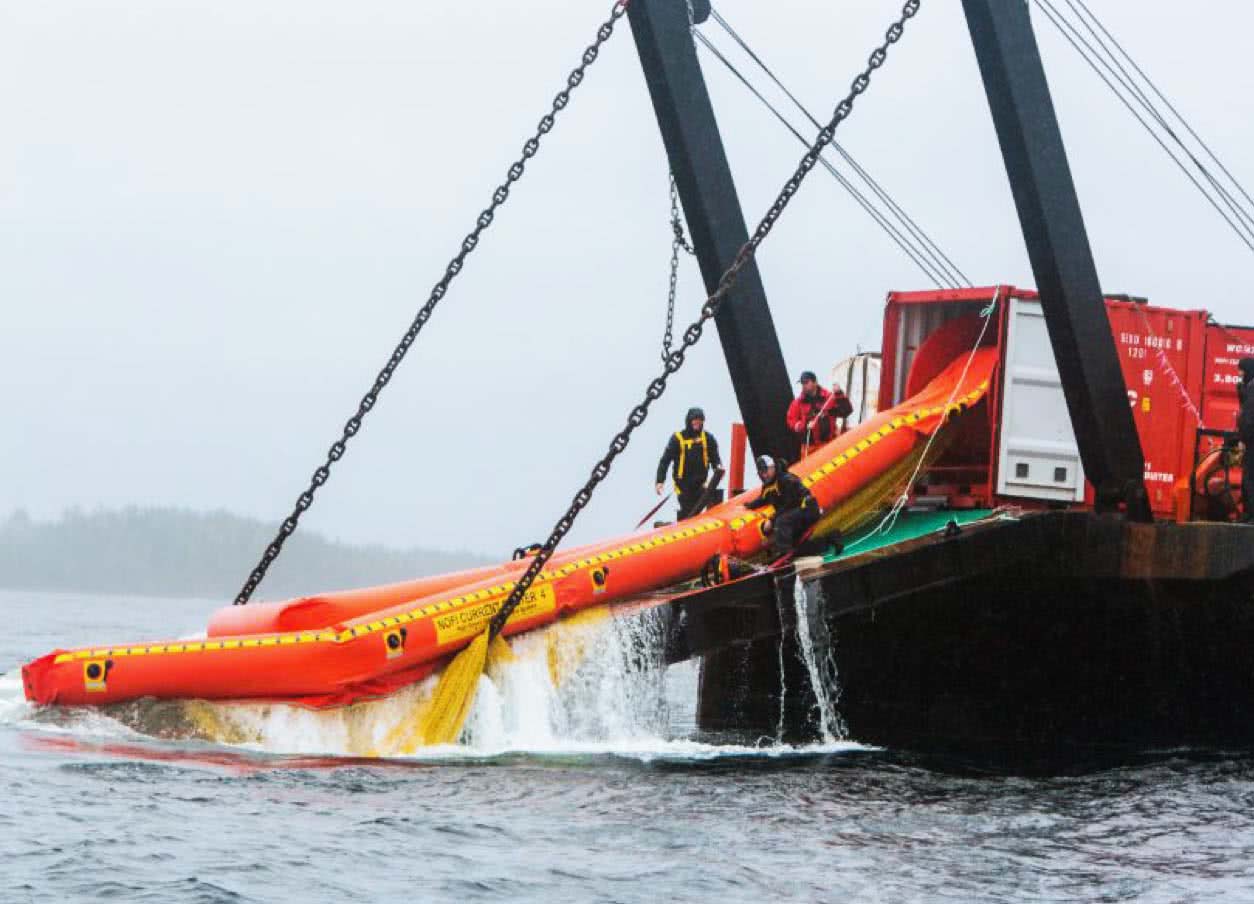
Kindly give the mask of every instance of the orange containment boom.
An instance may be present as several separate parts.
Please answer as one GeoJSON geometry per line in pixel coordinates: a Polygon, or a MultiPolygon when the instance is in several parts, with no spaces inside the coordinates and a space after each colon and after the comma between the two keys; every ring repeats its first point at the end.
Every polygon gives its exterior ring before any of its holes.
{"type": "MultiPolygon", "coordinates": [[[[26,698],[41,704],[106,704],[143,697],[231,700],[269,699],[315,706],[337,705],[383,695],[427,676],[483,629],[510,593],[525,560],[438,577],[275,604],[229,607],[214,616],[206,639],[147,642],[54,651],[22,667],[26,698]]],[[[582,609],[696,578],[703,564],[717,553],[751,559],[765,548],[763,525],[773,510],[745,508],[759,491],[753,489],[682,523],[568,551],[551,559],[505,626],[506,637],[531,630],[582,609]]],[[[874,514],[874,507],[906,483],[929,438],[950,418],[978,404],[986,394],[996,362],[996,349],[983,349],[955,361],[910,400],[847,432],[790,468],[810,488],[825,513],[819,528],[841,527],[874,514]]]]}

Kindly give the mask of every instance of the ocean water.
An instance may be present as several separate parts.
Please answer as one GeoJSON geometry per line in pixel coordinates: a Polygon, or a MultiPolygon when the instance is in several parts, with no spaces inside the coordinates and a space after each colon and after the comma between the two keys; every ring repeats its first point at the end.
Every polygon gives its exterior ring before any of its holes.
{"type": "Polygon", "coordinates": [[[0,591],[7,630],[0,643],[0,902],[108,900],[165,902],[414,901],[1254,901],[1254,758],[1247,754],[1174,750],[1077,774],[1029,777],[993,773],[833,738],[813,747],[719,744],[694,733],[695,667],[659,667],[650,620],[606,620],[518,644],[519,662],[481,685],[463,745],[375,757],[422,689],[351,717],[277,707],[190,708],[140,703],[108,712],[34,709],[22,700],[16,667],[53,647],[195,634],[213,602],[0,591]]]}

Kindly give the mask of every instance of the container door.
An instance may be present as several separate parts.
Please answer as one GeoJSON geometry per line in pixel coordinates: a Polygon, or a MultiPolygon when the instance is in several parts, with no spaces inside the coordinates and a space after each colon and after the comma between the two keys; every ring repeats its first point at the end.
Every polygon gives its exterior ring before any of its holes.
{"type": "Polygon", "coordinates": [[[1237,387],[1240,381],[1238,362],[1245,357],[1254,357],[1254,327],[1226,326],[1212,323],[1208,329],[1205,349],[1206,359],[1206,376],[1203,393],[1203,419],[1206,426],[1213,429],[1234,430],[1239,406],[1237,387]]]}
{"type": "Polygon", "coordinates": [[[1052,347],[1039,301],[1014,298],[1010,300],[1004,373],[1002,423],[998,455],[997,493],[1001,495],[1060,502],[1082,502],[1084,498],[1084,474],[1052,347]]]}
{"type": "Polygon", "coordinates": [[[1145,463],[1145,486],[1154,515],[1171,518],[1176,514],[1175,484],[1187,477],[1193,466],[1193,447],[1197,421],[1192,412],[1202,403],[1204,348],[1207,314],[1203,311],[1184,311],[1119,300],[1109,300],[1106,306],[1145,463]]]}

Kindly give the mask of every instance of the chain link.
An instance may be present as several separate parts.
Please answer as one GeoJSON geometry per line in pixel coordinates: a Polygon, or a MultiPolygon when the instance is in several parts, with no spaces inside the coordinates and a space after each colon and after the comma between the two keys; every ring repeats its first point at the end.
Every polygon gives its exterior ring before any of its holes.
{"type": "Polygon", "coordinates": [[[312,506],[316,490],[328,481],[331,466],[344,455],[349,440],[360,431],[365,416],[373,407],[451,283],[461,271],[467,258],[476,248],[484,231],[491,225],[498,210],[507,200],[512,186],[521,179],[528,161],[537,154],[543,137],[554,128],[558,114],[566,108],[574,92],[584,80],[586,70],[596,61],[603,46],[612,35],[616,24],[626,12],[629,0],[615,0],[609,18],[599,26],[594,42],[584,49],[579,65],[568,74],[565,87],[554,96],[550,109],[539,121],[534,134],[523,143],[520,157],[509,166],[505,180],[493,191],[490,205],[478,214],[474,229],[465,236],[456,255],[447,266],[443,275],[433,288],[427,301],[419,311],[354,413],[345,424],[341,437],[329,447],[325,462],[314,471],[308,487],[298,496],[294,509],[282,523],[277,533],[250,574],[234,601],[236,605],[246,604],[281,551],[286,539],[295,531],[300,516],[312,506]]]}
{"type": "Polygon", "coordinates": [[[607,454],[594,466],[586,483],[575,495],[567,510],[554,526],[549,536],[490,623],[491,636],[499,635],[509,617],[521,601],[601,482],[608,476],[613,462],[628,446],[632,433],[646,420],[651,404],[664,394],[669,377],[683,366],[686,354],[700,339],[707,324],[714,317],[745,266],[753,259],[757,249],[767,236],[832,138],[837,128],[851,113],[855,102],[868,88],[872,74],[884,64],[889,48],[901,39],[907,21],[917,14],[922,0],[906,0],[899,19],[888,28],[883,43],[873,50],[863,71],[855,77],[848,93],[836,107],[830,120],[821,130],[747,242],[742,247],[702,306],[700,316],[684,331],[682,344],[667,357],[663,373],[649,383],[643,400],[629,412],[626,426],[611,440],[607,454]]]}
{"type": "Polygon", "coordinates": [[[670,220],[672,235],[666,322],[662,346],[661,358],[664,363],[669,357],[673,340],[673,326],[678,274],[679,253],[681,249],[690,255],[695,255],[695,250],[685,237],[678,201],[678,193],[673,173],[670,177],[670,220]]]}

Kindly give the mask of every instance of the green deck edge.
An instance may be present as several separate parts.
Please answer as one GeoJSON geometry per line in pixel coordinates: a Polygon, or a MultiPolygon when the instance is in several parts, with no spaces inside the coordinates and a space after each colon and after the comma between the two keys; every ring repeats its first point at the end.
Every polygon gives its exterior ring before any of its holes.
{"type": "Polygon", "coordinates": [[[851,535],[845,542],[845,549],[841,554],[824,556],[824,562],[832,562],[858,555],[917,538],[942,530],[953,520],[960,526],[987,518],[993,513],[990,509],[902,512],[893,527],[889,530],[878,534],[874,532],[882,517],[851,535]]]}

